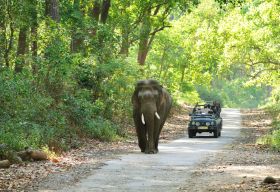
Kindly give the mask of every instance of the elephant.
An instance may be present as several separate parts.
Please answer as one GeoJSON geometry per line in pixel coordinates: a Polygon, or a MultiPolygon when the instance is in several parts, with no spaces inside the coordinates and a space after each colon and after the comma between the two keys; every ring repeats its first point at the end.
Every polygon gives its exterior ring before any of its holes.
{"type": "Polygon", "coordinates": [[[135,125],[137,135],[138,139],[138,144],[141,150],[141,152],[145,152],[147,154],[153,154],[158,153],[158,148],[159,136],[163,126],[170,111],[172,104],[172,99],[169,93],[161,86],[157,80],[150,79],[146,80],[141,80],[137,82],[134,92],[132,96],[133,112],[133,117],[135,125]]]}

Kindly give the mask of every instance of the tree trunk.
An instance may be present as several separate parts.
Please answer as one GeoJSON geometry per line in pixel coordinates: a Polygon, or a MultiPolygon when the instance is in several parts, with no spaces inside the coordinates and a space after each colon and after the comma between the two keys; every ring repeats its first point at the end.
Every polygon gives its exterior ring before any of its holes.
{"type": "MultiPolygon", "coordinates": [[[[80,19],[75,19],[75,22],[73,30],[74,31],[72,35],[71,46],[71,51],[74,53],[80,52],[82,50],[83,46],[84,39],[83,35],[77,32],[77,28],[79,28],[81,23],[80,19]]],[[[80,0],[74,0],[73,6],[74,10],[78,12],[82,18],[82,16],[83,15],[80,9],[80,0]]]]}
{"type": "Polygon", "coordinates": [[[59,11],[59,0],[47,0],[45,1],[46,5],[46,15],[48,16],[52,19],[57,22],[59,22],[60,18],[59,11]]]}
{"type": "Polygon", "coordinates": [[[8,43],[5,44],[7,44],[4,55],[5,62],[7,69],[10,65],[9,60],[9,54],[13,46],[14,30],[12,26],[11,25],[10,31],[11,29],[10,34],[10,35],[8,43]]]}
{"type": "Polygon", "coordinates": [[[38,25],[37,8],[37,2],[35,1],[36,2],[32,5],[34,6],[32,10],[32,18],[31,33],[31,42],[32,40],[31,47],[32,56],[33,60],[32,67],[33,74],[36,74],[38,70],[37,67],[37,59],[38,53],[37,55],[38,47],[38,41],[37,43],[38,35],[38,25]]]}
{"type": "Polygon", "coordinates": [[[92,3],[94,3],[91,16],[92,16],[93,20],[94,18],[95,25],[92,29],[91,32],[91,36],[94,37],[96,36],[98,21],[99,23],[99,19],[101,11],[101,6],[99,0],[94,0],[94,2],[92,3]]]}
{"type": "Polygon", "coordinates": [[[31,32],[32,40],[31,49],[33,58],[36,58],[37,56],[38,44],[37,40],[38,34],[38,25],[37,23],[35,24],[31,27],[31,32]]]}
{"type": "Polygon", "coordinates": [[[21,28],[20,29],[18,43],[17,56],[17,60],[15,64],[15,72],[19,73],[20,72],[22,71],[24,64],[24,56],[26,52],[27,44],[26,39],[27,41],[27,28],[25,27],[21,28]]]}
{"type": "Polygon", "coordinates": [[[184,64],[182,67],[181,76],[180,83],[181,91],[183,88],[183,84],[185,77],[186,66],[184,64]]]}
{"type": "MultiPolygon", "coordinates": [[[[0,51],[0,68],[4,67],[4,65],[2,63],[2,59],[4,59],[5,45],[5,35],[6,37],[5,33],[6,35],[5,26],[5,22],[4,20],[6,19],[2,19],[1,21],[0,19],[0,42],[4,42],[2,43],[0,43],[0,50],[4,50],[2,51],[0,51]]],[[[4,18],[1,14],[0,17],[3,17],[4,18]]]]}
{"type": "Polygon", "coordinates": [[[166,57],[167,47],[164,47],[161,57],[160,62],[159,77],[160,79],[163,71],[163,70],[165,58],[166,57]]]}
{"type": "Polygon", "coordinates": [[[103,0],[101,12],[101,17],[100,19],[101,23],[105,24],[109,14],[109,9],[111,4],[110,0],[103,0]]]}
{"type": "Polygon", "coordinates": [[[149,46],[149,35],[151,31],[150,14],[150,10],[149,10],[144,17],[141,27],[140,32],[139,48],[138,53],[138,62],[140,65],[144,65],[145,63],[148,52],[149,46]]]}
{"type": "Polygon", "coordinates": [[[4,39],[5,43],[4,58],[6,67],[9,68],[10,66],[10,64],[9,55],[13,47],[14,33],[14,27],[12,22],[13,20],[11,13],[11,4],[6,2],[7,9],[6,10],[8,18],[7,18],[2,22],[7,22],[5,23],[4,24],[4,39]],[[8,30],[10,33],[9,38],[8,35],[8,30]]]}
{"type": "Polygon", "coordinates": [[[122,34],[122,42],[121,47],[120,54],[125,55],[127,57],[129,53],[129,45],[130,47],[129,40],[129,34],[128,29],[124,27],[122,34]]]}
{"type": "Polygon", "coordinates": [[[99,0],[94,0],[94,3],[92,11],[92,16],[97,23],[99,21],[99,17],[101,12],[101,6],[99,0]]]}
{"type": "Polygon", "coordinates": [[[142,39],[140,39],[139,47],[138,56],[138,62],[140,65],[144,65],[145,63],[148,52],[148,40],[147,38],[145,39],[140,40],[142,39]]]}
{"type": "Polygon", "coordinates": [[[82,49],[83,48],[83,44],[84,38],[80,36],[78,36],[80,35],[76,33],[72,35],[71,46],[71,52],[75,53],[79,53],[82,49]]]}

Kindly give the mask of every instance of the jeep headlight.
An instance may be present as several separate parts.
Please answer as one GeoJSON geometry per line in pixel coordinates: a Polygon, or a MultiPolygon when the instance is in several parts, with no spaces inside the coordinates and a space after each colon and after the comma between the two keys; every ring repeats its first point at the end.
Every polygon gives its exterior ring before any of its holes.
{"type": "Polygon", "coordinates": [[[210,124],[210,122],[206,122],[206,126],[209,126],[210,124]]]}
{"type": "Polygon", "coordinates": [[[201,124],[198,122],[196,122],[195,125],[198,126],[201,124]]]}
{"type": "Polygon", "coordinates": [[[195,125],[195,122],[193,120],[192,125],[195,125]]]}

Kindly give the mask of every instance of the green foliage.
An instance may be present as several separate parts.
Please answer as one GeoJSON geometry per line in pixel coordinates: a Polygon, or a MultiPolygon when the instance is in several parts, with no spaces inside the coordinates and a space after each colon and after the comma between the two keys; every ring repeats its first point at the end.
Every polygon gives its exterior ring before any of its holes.
{"type": "MultiPolygon", "coordinates": [[[[147,1],[125,0],[111,1],[108,17],[105,22],[106,12],[99,13],[92,1],[57,1],[57,19],[53,20],[50,13],[45,15],[46,1],[22,1],[10,0],[0,4],[0,143],[5,143],[18,150],[27,146],[52,148],[66,150],[70,147],[72,141],[81,137],[95,138],[107,141],[114,140],[124,133],[120,124],[131,120],[131,98],[135,82],[140,79],[154,78],[160,81],[171,93],[175,102],[195,103],[202,100],[219,100],[227,107],[256,107],[268,102],[273,103],[273,110],[279,112],[279,59],[279,33],[280,29],[279,10],[280,6],[278,0],[239,1],[211,0],[193,1],[181,0],[162,1],[152,0],[147,1]],[[14,74],[15,66],[19,60],[23,67],[22,73],[14,74]],[[26,31],[26,36],[20,36],[20,31],[26,31]],[[143,66],[139,66],[138,62],[143,62],[143,66]],[[139,55],[142,60],[137,60],[139,55]]],[[[101,0],[96,2],[103,4],[101,0]]]]}
{"type": "Polygon", "coordinates": [[[257,140],[257,144],[265,145],[271,147],[273,149],[280,150],[280,125],[279,127],[280,123],[278,126],[278,129],[271,132],[273,133],[269,134],[268,134],[262,137],[257,140]]]}
{"type": "Polygon", "coordinates": [[[219,79],[213,81],[212,86],[197,86],[197,90],[202,99],[206,101],[211,101],[215,100],[220,101],[223,107],[242,108],[256,108],[262,105],[264,105],[268,96],[268,91],[266,90],[266,86],[261,87],[249,86],[244,85],[243,83],[246,79],[238,79],[230,81],[225,82],[219,79]]]}
{"type": "MultiPolygon", "coordinates": [[[[59,97],[59,101],[47,92],[37,90],[43,90],[44,84],[35,89],[33,79],[27,74],[22,74],[14,75],[11,71],[1,72],[0,85],[0,99],[0,113],[1,117],[0,124],[0,143],[5,143],[15,150],[20,150],[28,146],[38,148],[45,146],[55,150],[67,150],[71,145],[72,140],[78,136],[86,136],[108,141],[116,139],[118,134],[123,132],[117,126],[100,116],[111,116],[112,109],[107,102],[110,97],[116,97],[113,93],[103,100],[99,98],[93,102],[92,97],[92,91],[87,89],[79,89],[74,93],[64,87],[64,93],[59,97]]],[[[115,104],[116,110],[120,107],[115,104]]]]}
{"type": "Polygon", "coordinates": [[[138,75],[138,67],[136,63],[129,63],[125,60],[119,59],[112,60],[102,64],[97,65],[94,60],[90,59],[82,62],[78,67],[75,76],[77,80],[80,87],[86,89],[90,91],[92,96],[91,99],[97,107],[95,111],[99,114],[96,115],[102,115],[106,118],[110,119],[119,118],[123,119],[129,114],[128,111],[130,111],[130,98],[134,88],[134,83],[136,82],[138,75]]]}
{"type": "Polygon", "coordinates": [[[112,141],[117,139],[117,137],[118,127],[111,122],[110,121],[99,118],[92,121],[88,121],[86,124],[85,129],[84,129],[88,136],[90,137],[99,139],[103,141],[112,141]]]}
{"type": "Polygon", "coordinates": [[[270,93],[270,86],[276,87],[279,83],[279,55],[277,49],[279,42],[276,33],[279,32],[279,25],[274,25],[280,23],[275,14],[278,8],[276,1],[261,1],[258,3],[240,3],[248,10],[242,12],[239,7],[228,5],[222,8],[218,4],[213,1],[202,1],[197,7],[193,8],[192,12],[187,13],[177,20],[172,23],[174,27],[162,33],[156,38],[148,60],[147,72],[164,82],[171,90],[176,97],[179,96],[176,92],[182,92],[186,95],[192,93],[183,90],[183,85],[187,84],[195,87],[200,96],[204,100],[220,100],[225,106],[232,107],[257,107],[266,103],[270,93]]]}
{"type": "Polygon", "coordinates": [[[280,97],[279,87],[275,89],[274,89],[272,93],[272,96],[269,101],[264,108],[271,116],[273,121],[272,124],[272,131],[264,136],[263,136],[257,140],[257,143],[268,146],[279,151],[280,149],[280,106],[279,95],[280,97]]]}
{"type": "Polygon", "coordinates": [[[48,144],[55,134],[62,135],[64,131],[55,133],[53,132],[54,128],[58,128],[60,130],[65,128],[65,120],[58,109],[53,109],[52,106],[53,99],[37,91],[33,85],[33,81],[28,74],[23,74],[15,75],[9,71],[1,72],[0,83],[1,102],[0,103],[1,107],[0,112],[1,118],[0,125],[1,129],[0,142],[5,143],[16,149],[21,149],[27,146],[41,147],[44,144],[48,144]]]}
{"type": "Polygon", "coordinates": [[[103,141],[111,141],[117,138],[118,131],[118,127],[108,120],[101,117],[105,107],[103,101],[99,100],[92,102],[91,96],[91,92],[86,89],[82,89],[74,96],[70,96],[64,99],[65,106],[65,111],[67,115],[67,119],[69,120],[69,123],[79,136],[94,138],[99,139],[103,141]]]}

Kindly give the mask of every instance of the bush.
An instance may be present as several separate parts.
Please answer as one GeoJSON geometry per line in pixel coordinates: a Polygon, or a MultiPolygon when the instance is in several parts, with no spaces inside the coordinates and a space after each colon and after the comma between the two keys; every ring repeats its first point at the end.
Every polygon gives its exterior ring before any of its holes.
{"type": "Polygon", "coordinates": [[[7,71],[1,73],[0,80],[0,96],[1,100],[0,105],[0,114],[1,118],[0,123],[1,130],[0,139],[0,143],[5,143],[15,150],[20,150],[28,146],[38,148],[44,145],[52,143],[51,140],[56,140],[59,146],[61,146],[61,138],[65,135],[67,123],[60,107],[53,107],[53,99],[49,96],[37,90],[31,77],[28,73],[17,75],[15,75],[11,72],[7,71]]]}
{"type": "Polygon", "coordinates": [[[86,130],[87,136],[94,138],[99,139],[102,141],[112,141],[117,139],[118,138],[117,133],[118,127],[107,120],[101,118],[97,118],[97,119],[87,121],[86,125],[84,127],[85,132],[86,130]]]}
{"type": "MultiPolygon", "coordinates": [[[[131,96],[137,76],[137,67],[123,60],[113,60],[97,65],[95,64],[94,60],[88,60],[81,62],[83,59],[77,59],[76,64],[73,60],[69,65],[75,65],[68,68],[67,63],[70,58],[66,55],[66,60],[56,57],[57,61],[53,61],[48,58],[38,64],[39,69],[38,76],[33,76],[32,72],[26,71],[17,75],[12,71],[1,71],[0,80],[0,144],[4,143],[13,149],[17,150],[21,150],[27,147],[39,148],[46,147],[57,151],[66,150],[70,147],[72,142],[80,137],[88,137],[108,141],[114,140],[118,138],[120,134],[124,136],[124,130],[121,130],[117,125],[131,115],[131,96]]],[[[52,51],[49,55],[56,55],[52,51]]]]}
{"type": "Polygon", "coordinates": [[[95,105],[95,114],[107,118],[105,119],[114,120],[118,119],[122,120],[131,114],[131,96],[133,92],[135,83],[138,79],[138,66],[134,64],[121,59],[114,59],[102,64],[96,64],[95,60],[91,58],[82,61],[77,68],[75,76],[80,88],[87,89],[91,94],[91,100],[95,105]]]}
{"type": "Polygon", "coordinates": [[[278,129],[271,132],[273,133],[269,134],[268,134],[264,136],[257,140],[257,142],[258,144],[270,146],[272,148],[278,150],[280,150],[280,124],[278,124],[278,129]]]}
{"type": "Polygon", "coordinates": [[[276,96],[280,93],[275,91],[274,91],[271,98],[270,102],[265,106],[265,110],[270,114],[273,119],[271,133],[267,134],[259,139],[258,139],[257,143],[270,146],[272,148],[278,150],[280,150],[280,104],[278,99],[274,99],[279,97],[276,96]],[[279,93],[277,94],[275,93],[279,93]]]}

